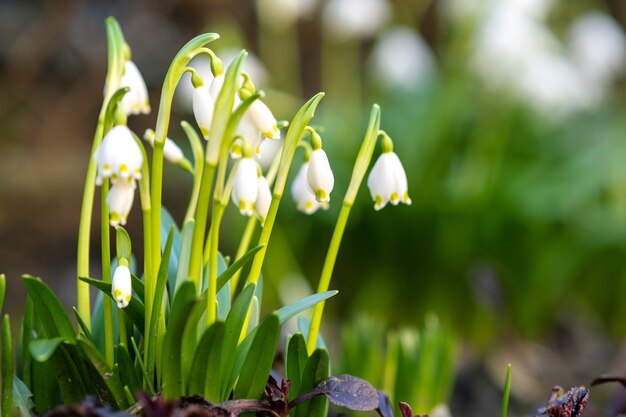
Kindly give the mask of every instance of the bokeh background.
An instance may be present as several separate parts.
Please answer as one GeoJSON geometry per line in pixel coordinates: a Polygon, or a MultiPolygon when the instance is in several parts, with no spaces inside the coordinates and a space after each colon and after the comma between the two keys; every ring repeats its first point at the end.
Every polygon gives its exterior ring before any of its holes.
{"type": "MultiPolygon", "coordinates": [[[[203,31],[219,32],[223,37],[212,45],[224,59],[243,47],[251,53],[246,68],[278,118],[289,120],[304,100],[318,91],[328,92],[313,123],[324,128],[322,136],[337,179],[330,210],[309,217],[296,211],[289,194],[283,201],[264,272],[267,309],[314,289],[372,103],[382,106],[382,127],[394,138],[396,151],[405,164],[413,204],[376,211],[364,186],[349,220],[332,284],[341,294],[328,303],[328,343],[340,352],[339,333],[361,312],[391,328],[419,326],[430,313],[461,340],[452,409],[457,415],[485,415],[497,408],[505,363],[514,362],[514,402],[528,412],[542,403],[552,385],[581,385],[603,372],[624,373],[622,345],[626,332],[626,87],[626,4],[621,0],[298,0],[43,1],[3,0],[0,5],[0,270],[8,275],[10,308],[21,311],[25,296],[18,276],[26,272],[42,277],[60,293],[68,307],[74,304],[76,239],[81,196],[91,141],[101,103],[106,64],[105,17],[117,16],[148,86],[153,114],[131,118],[129,125],[139,134],[154,124],[162,80],[172,57],[187,40],[203,31]]],[[[173,167],[166,167],[164,202],[176,220],[182,220],[192,179],[173,167]]],[[[169,134],[188,152],[178,120],[191,120],[188,80],[182,81],[169,134]]],[[[225,219],[222,253],[233,254],[245,221],[232,209],[225,219]]],[[[128,228],[140,247],[140,217],[131,215],[128,228]]],[[[98,277],[99,240],[94,235],[92,271],[98,277]]],[[[590,404],[591,412],[603,415],[612,402],[590,404]]],[[[209,71],[206,61],[193,64],[201,71],[209,71]]],[[[599,389],[600,397],[611,397],[610,389],[599,389]]]]}

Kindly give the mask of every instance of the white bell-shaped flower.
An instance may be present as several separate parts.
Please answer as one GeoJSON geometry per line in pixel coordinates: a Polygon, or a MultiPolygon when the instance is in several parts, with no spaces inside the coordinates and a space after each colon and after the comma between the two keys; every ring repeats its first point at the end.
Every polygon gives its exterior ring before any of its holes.
{"type": "Polygon", "coordinates": [[[307,179],[309,186],[315,195],[316,200],[321,203],[328,203],[330,199],[330,194],[334,186],[334,177],[329,162],[328,157],[322,148],[318,149],[314,149],[311,153],[309,161],[309,165],[307,175],[307,179]]]}
{"type": "Polygon", "coordinates": [[[147,89],[145,82],[138,68],[132,61],[129,60],[125,62],[124,69],[124,73],[120,81],[120,88],[127,87],[130,89],[128,93],[124,95],[120,103],[122,111],[127,115],[146,114],[150,113],[151,108],[150,107],[147,89]]]}
{"type": "Polygon", "coordinates": [[[309,162],[305,162],[300,168],[291,186],[291,193],[293,198],[296,203],[297,209],[300,211],[310,215],[316,212],[319,207],[328,208],[328,203],[320,203],[316,200],[315,195],[310,188],[307,179],[307,175],[309,167],[309,162]]]}
{"type": "Polygon", "coordinates": [[[225,75],[224,74],[220,74],[220,75],[214,77],[209,88],[210,94],[214,101],[218,99],[217,98],[224,84],[225,79],[225,75]]]}
{"type": "Polygon", "coordinates": [[[389,202],[396,206],[400,201],[410,206],[411,200],[408,194],[407,177],[401,162],[397,155],[392,151],[382,153],[372,168],[367,181],[368,188],[375,203],[374,210],[380,210],[389,202]]]}
{"type": "Polygon", "coordinates": [[[262,139],[262,133],[254,123],[250,113],[250,108],[243,115],[235,131],[235,135],[245,139],[250,145],[256,156],[260,156],[260,146],[262,139]]]}
{"type": "Polygon", "coordinates": [[[262,226],[264,225],[269,209],[272,199],[272,194],[267,179],[263,176],[258,177],[258,181],[257,200],[255,206],[255,210],[258,218],[262,226]]]}
{"type": "Polygon", "coordinates": [[[131,132],[126,126],[120,125],[112,128],[105,136],[102,142],[95,152],[94,156],[97,166],[97,171],[96,184],[101,186],[103,179],[110,177],[113,181],[120,179],[130,181],[141,178],[141,169],[143,162],[143,155],[139,146],[135,141],[131,132]]]}
{"type": "Polygon", "coordinates": [[[203,84],[194,88],[194,91],[192,96],[193,112],[198,125],[204,138],[208,139],[211,127],[214,109],[214,101],[207,86],[203,84]]]}
{"type": "Polygon", "coordinates": [[[253,158],[244,156],[239,162],[236,170],[231,197],[233,202],[238,208],[241,214],[246,216],[250,216],[254,214],[254,209],[258,194],[258,164],[253,158]]]}
{"type": "Polygon", "coordinates": [[[251,104],[246,113],[256,128],[258,130],[267,138],[276,140],[280,139],[280,131],[278,127],[277,121],[270,109],[259,98],[251,104]]]}
{"type": "Polygon", "coordinates": [[[111,292],[118,308],[124,308],[128,306],[132,296],[132,287],[131,272],[127,266],[120,265],[116,267],[112,279],[111,292]]]}
{"type": "MultiPolygon", "coordinates": [[[[170,162],[174,164],[178,164],[184,157],[182,150],[178,146],[172,139],[166,138],[164,145],[163,154],[164,158],[170,162]]],[[[151,146],[154,146],[154,142],[155,134],[154,130],[150,129],[146,129],[144,135],[144,139],[149,142],[151,146]]]]}
{"type": "Polygon", "coordinates": [[[106,202],[109,208],[110,216],[110,225],[114,227],[126,224],[128,215],[132,207],[136,186],[135,181],[130,181],[132,182],[118,180],[113,183],[107,196],[106,202]]]}

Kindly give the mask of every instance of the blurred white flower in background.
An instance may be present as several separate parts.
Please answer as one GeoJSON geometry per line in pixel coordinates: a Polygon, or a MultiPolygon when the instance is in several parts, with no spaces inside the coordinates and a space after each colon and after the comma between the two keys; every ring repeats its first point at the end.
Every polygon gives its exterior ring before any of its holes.
{"type": "Polygon", "coordinates": [[[396,26],[385,31],[375,43],[369,61],[370,70],[373,78],[382,88],[393,89],[402,89],[415,90],[433,78],[436,68],[435,59],[431,50],[419,33],[410,27],[402,26],[396,26]]]}
{"type": "Polygon", "coordinates": [[[391,6],[387,0],[327,0],[323,7],[321,16],[324,33],[327,39],[338,41],[342,41],[355,40],[374,36],[387,22],[391,15],[391,6]]]}
{"type": "Polygon", "coordinates": [[[257,10],[259,19],[266,25],[278,30],[282,30],[289,27],[293,26],[299,19],[308,17],[312,15],[317,5],[317,0],[257,0],[257,10]]]}
{"type": "Polygon", "coordinates": [[[617,22],[608,15],[601,12],[590,12],[579,16],[571,26],[567,42],[567,48],[571,58],[583,76],[588,82],[595,83],[598,88],[604,89],[613,82],[616,76],[623,74],[626,63],[626,39],[623,31],[617,22]]]}

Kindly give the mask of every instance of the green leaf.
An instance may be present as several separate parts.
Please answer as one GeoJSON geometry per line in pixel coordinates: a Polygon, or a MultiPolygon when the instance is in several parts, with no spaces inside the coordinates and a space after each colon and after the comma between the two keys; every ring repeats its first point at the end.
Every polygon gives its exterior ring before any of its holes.
{"type": "Polygon", "coordinates": [[[145,286],[143,281],[138,277],[135,274],[131,273],[132,287],[133,291],[137,296],[140,301],[145,304],[145,286]]]}
{"type": "Polygon", "coordinates": [[[68,340],[61,337],[55,337],[57,338],[45,339],[41,339],[35,340],[30,343],[29,349],[30,353],[35,360],[39,362],[45,362],[55,353],[57,349],[61,344],[68,340]]]}
{"type": "Polygon", "coordinates": [[[190,371],[187,395],[203,395],[208,401],[215,401],[219,398],[220,378],[220,369],[221,355],[225,330],[225,323],[218,321],[208,328],[202,336],[197,346],[190,371]]]}
{"type": "Polygon", "coordinates": [[[0,274],[0,312],[2,311],[5,297],[6,289],[6,278],[5,274],[0,274]]]}
{"type": "Polygon", "coordinates": [[[232,386],[228,380],[233,370],[238,343],[249,307],[256,287],[253,283],[247,285],[237,297],[225,322],[225,331],[220,374],[220,380],[222,384],[220,391],[220,396],[219,401],[225,401],[229,396],[232,386]]]}
{"type": "Polygon", "coordinates": [[[313,294],[282,307],[275,311],[279,318],[281,324],[298,314],[314,306],[320,302],[329,299],[339,292],[335,290],[314,294],[313,294]]]}
{"type": "Polygon", "coordinates": [[[116,250],[117,258],[124,258],[130,263],[132,252],[132,246],[130,237],[125,229],[121,226],[116,226],[116,250]]]}
{"type": "MultiPolygon", "coordinates": [[[[298,320],[298,330],[304,335],[308,335],[309,332],[310,322],[307,318],[301,316],[298,320]]],[[[319,334],[317,339],[316,348],[319,349],[327,349],[326,346],[325,342],[321,334],[319,334]]]]}
{"type": "Polygon", "coordinates": [[[2,355],[1,370],[2,380],[0,404],[0,412],[2,416],[10,416],[12,409],[12,400],[13,390],[11,381],[13,381],[14,366],[13,359],[13,350],[11,333],[9,316],[5,313],[2,324],[2,355]]]}
{"type": "Polygon", "coordinates": [[[246,336],[249,334],[258,326],[260,317],[260,310],[258,298],[254,294],[251,304],[249,313],[248,326],[246,330],[246,336]]]}
{"type": "Polygon", "coordinates": [[[158,324],[162,306],[166,285],[168,278],[168,270],[169,260],[173,242],[174,230],[173,228],[168,235],[157,276],[157,280],[152,309],[150,317],[151,317],[150,327],[146,329],[147,357],[145,365],[150,379],[154,374],[158,324]]]}
{"type": "Polygon", "coordinates": [[[31,411],[35,406],[31,398],[33,395],[28,388],[17,376],[13,376],[13,399],[12,403],[13,407],[17,409],[19,413],[20,417],[33,417],[33,412],[31,411]]]}
{"type": "Polygon", "coordinates": [[[177,274],[182,241],[181,233],[175,221],[167,209],[162,206],[161,209],[161,250],[164,251],[166,247],[166,241],[169,233],[173,233],[172,247],[170,253],[167,272],[168,281],[168,285],[171,294],[174,294],[174,289],[176,288],[177,274]]]}
{"type": "Polygon", "coordinates": [[[23,280],[28,292],[29,297],[33,300],[36,315],[40,319],[45,332],[48,338],[58,337],[62,337],[68,340],[75,340],[75,331],[70,320],[61,303],[48,286],[43,283],[40,279],[27,275],[23,275],[23,280]]]}
{"type": "Polygon", "coordinates": [[[217,281],[217,290],[219,291],[234,275],[238,271],[249,262],[251,261],[256,253],[264,247],[264,245],[260,245],[251,249],[245,253],[242,257],[238,259],[234,262],[222,273],[218,276],[217,281]]]}
{"type": "Polygon", "coordinates": [[[274,359],[275,354],[278,341],[280,326],[278,317],[273,314],[263,321],[263,323],[259,326],[246,359],[243,365],[235,391],[235,398],[248,399],[260,399],[267,383],[274,359]]]}
{"type": "Polygon", "coordinates": [[[79,325],[83,333],[91,343],[95,346],[97,346],[95,340],[94,340],[91,332],[85,323],[75,307],[73,307],[73,311],[79,325]]]}
{"type": "MultiPolygon", "coordinates": [[[[128,305],[124,310],[124,311],[133,323],[143,334],[145,325],[145,306],[134,293],[128,305]]],[[[80,280],[89,284],[100,290],[103,294],[112,299],[113,299],[111,292],[111,283],[107,283],[102,281],[84,277],[79,277],[80,280]]]]}
{"type": "Polygon", "coordinates": [[[21,325],[21,341],[20,345],[22,364],[22,374],[20,375],[23,379],[24,383],[29,387],[31,386],[32,359],[30,355],[29,348],[30,342],[33,335],[33,308],[31,299],[27,297],[24,316],[21,325]]]}
{"type": "Polygon", "coordinates": [[[186,322],[194,306],[197,302],[195,285],[190,280],[181,285],[173,301],[167,327],[167,331],[163,340],[162,374],[163,390],[164,397],[167,399],[174,399],[184,394],[184,382],[182,370],[181,346],[186,322]]]}
{"type": "Polygon", "coordinates": [[[141,388],[141,380],[137,373],[136,369],[134,365],[127,347],[123,344],[119,344],[116,349],[116,362],[119,367],[119,371],[120,381],[123,386],[129,388],[131,392],[135,392],[141,388]]]}
{"type": "Polygon", "coordinates": [[[303,393],[301,389],[302,377],[308,357],[306,342],[302,333],[296,333],[288,340],[286,352],[285,372],[287,378],[290,382],[289,401],[291,401],[303,393]]]}
{"type": "Polygon", "coordinates": [[[82,352],[88,360],[88,364],[92,366],[96,370],[99,377],[101,378],[113,397],[118,408],[123,409],[129,406],[121,383],[119,373],[115,367],[112,369],[108,366],[104,358],[96,348],[86,340],[83,336],[79,336],[78,342],[82,352]]]}
{"type": "Polygon", "coordinates": [[[184,381],[188,381],[190,372],[192,368],[192,362],[195,356],[200,334],[203,335],[207,327],[207,323],[206,319],[203,319],[203,315],[206,311],[206,294],[203,294],[198,300],[191,312],[186,322],[182,338],[181,353],[181,367],[184,381]]]}
{"type": "Polygon", "coordinates": [[[230,281],[227,281],[225,285],[218,291],[216,296],[217,306],[217,320],[224,321],[228,315],[231,307],[231,292],[230,281]]]}
{"type": "MultiPolygon", "coordinates": [[[[329,377],[330,372],[330,368],[328,351],[324,349],[316,349],[307,361],[303,373],[301,387],[301,393],[309,392],[323,380],[329,377]]],[[[302,403],[295,407],[295,417],[326,417],[328,408],[328,401],[326,397],[318,396],[306,402],[302,403]]]]}
{"type": "Polygon", "coordinates": [[[188,269],[191,252],[193,233],[195,222],[193,219],[188,219],[183,225],[181,236],[181,244],[178,262],[178,266],[176,276],[176,281],[174,287],[174,297],[179,287],[185,282],[187,281],[188,275],[188,269]]]}

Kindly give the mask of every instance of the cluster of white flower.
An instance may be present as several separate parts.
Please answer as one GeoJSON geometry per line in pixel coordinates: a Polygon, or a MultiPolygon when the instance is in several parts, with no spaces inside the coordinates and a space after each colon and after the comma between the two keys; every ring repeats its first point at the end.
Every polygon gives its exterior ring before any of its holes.
{"type": "Polygon", "coordinates": [[[626,68],[626,38],[619,26],[609,15],[599,12],[592,12],[581,15],[573,22],[565,42],[560,42],[545,22],[553,2],[542,0],[506,0],[502,1],[489,1],[483,4],[481,12],[473,16],[477,22],[477,30],[474,48],[473,64],[479,76],[492,87],[507,89],[540,111],[552,116],[560,116],[595,107],[603,101],[616,77],[626,68]]]}

